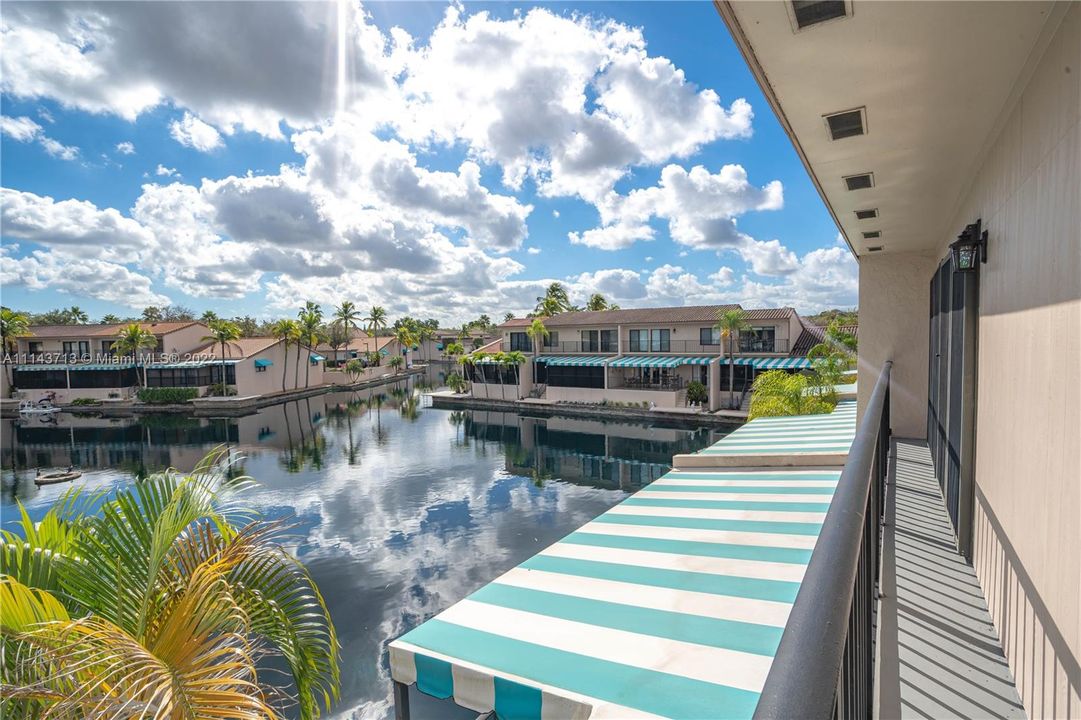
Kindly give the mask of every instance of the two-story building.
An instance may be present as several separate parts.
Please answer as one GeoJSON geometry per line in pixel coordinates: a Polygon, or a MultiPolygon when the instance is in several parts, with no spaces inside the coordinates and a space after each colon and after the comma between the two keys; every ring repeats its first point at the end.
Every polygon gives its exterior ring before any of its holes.
{"type": "Polygon", "coordinates": [[[738,305],[702,305],[692,306],[571,312],[542,319],[548,334],[534,342],[527,331],[532,319],[512,319],[499,326],[502,351],[517,351],[530,355],[530,362],[517,369],[493,371],[480,363],[472,370],[473,396],[507,398],[507,380],[516,385],[518,397],[542,397],[552,402],[641,404],[665,408],[685,406],[688,386],[696,380],[706,387],[710,410],[741,404],[756,373],[769,369],[801,370],[811,367],[806,352],[822,339],[822,329],[803,320],[792,308],[745,309],[744,316],[749,328],[741,332],[729,368],[729,349],[716,326],[718,312],[743,308],[738,305]]]}

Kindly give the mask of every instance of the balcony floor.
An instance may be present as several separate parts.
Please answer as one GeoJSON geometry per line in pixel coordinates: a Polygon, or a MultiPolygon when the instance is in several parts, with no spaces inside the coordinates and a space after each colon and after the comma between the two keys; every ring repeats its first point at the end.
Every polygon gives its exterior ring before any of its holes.
{"type": "Polygon", "coordinates": [[[880,628],[881,653],[878,666],[879,715],[883,718],[1020,718],[1026,717],[973,567],[955,550],[954,535],[926,445],[922,442],[899,440],[894,443],[892,475],[895,491],[887,503],[887,526],[884,534],[880,628]]]}

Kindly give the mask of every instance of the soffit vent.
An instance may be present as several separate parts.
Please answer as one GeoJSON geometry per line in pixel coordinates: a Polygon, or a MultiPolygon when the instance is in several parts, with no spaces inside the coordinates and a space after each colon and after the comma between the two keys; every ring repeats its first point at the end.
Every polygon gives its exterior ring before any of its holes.
{"type": "Polygon", "coordinates": [[[791,7],[795,23],[798,29],[802,29],[825,22],[845,17],[848,13],[848,3],[844,0],[792,0],[791,7]]]}
{"type": "Polygon", "coordinates": [[[881,232],[876,230],[877,231],[870,231],[862,233],[864,239],[875,239],[881,237],[881,232]]]}
{"type": "Polygon", "coordinates": [[[881,246],[871,246],[867,248],[868,253],[869,252],[878,252],[882,251],[884,246],[879,245],[881,246]]]}
{"type": "Polygon", "coordinates": [[[843,177],[846,186],[849,191],[871,188],[874,186],[873,173],[864,173],[860,174],[843,177]]]}
{"type": "Polygon", "coordinates": [[[866,134],[865,107],[846,111],[824,116],[828,132],[832,140],[837,140],[866,134]]]}
{"type": "Polygon", "coordinates": [[[878,212],[877,207],[873,209],[857,210],[855,212],[856,218],[862,220],[869,219],[873,219],[878,217],[878,212]]]}

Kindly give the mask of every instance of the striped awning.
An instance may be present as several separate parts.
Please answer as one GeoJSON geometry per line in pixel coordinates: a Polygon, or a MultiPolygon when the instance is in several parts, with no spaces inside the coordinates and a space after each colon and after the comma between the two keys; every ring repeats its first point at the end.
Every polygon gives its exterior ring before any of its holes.
{"type": "Polygon", "coordinates": [[[543,362],[550,366],[604,366],[611,358],[607,356],[542,356],[537,358],[537,362],[543,362]]]}
{"type": "Polygon", "coordinates": [[[15,366],[15,370],[22,372],[49,371],[96,371],[119,370],[129,369],[135,367],[135,363],[96,363],[74,364],[21,364],[15,366]]]}
{"type": "Polygon", "coordinates": [[[609,367],[654,368],[672,368],[684,365],[708,365],[713,358],[697,356],[625,356],[611,362],[609,367]]]}
{"type": "Polygon", "coordinates": [[[731,470],[711,472],[670,472],[630,498],[390,644],[390,667],[392,679],[475,711],[528,720],[557,718],[752,717],[833,495],[841,469],[826,470],[731,470]]]}
{"type": "Polygon", "coordinates": [[[254,367],[268,367],[273,365],[272,359],[258,358],[254,360],[254,367]]]}
{"type": "MultiPolygon", "coordinates": [[[[743,366],[752,366],[757,369],[761,370],[782,369],[803,369],[812,367],[811,361],[804,357],[759,358],[749,357],[737,357],[732,360],[732,364],[743,366]]],[[[726,367],[729,363],[729,358],[725,357],[720,360],[721,367],[726,367]]]]}

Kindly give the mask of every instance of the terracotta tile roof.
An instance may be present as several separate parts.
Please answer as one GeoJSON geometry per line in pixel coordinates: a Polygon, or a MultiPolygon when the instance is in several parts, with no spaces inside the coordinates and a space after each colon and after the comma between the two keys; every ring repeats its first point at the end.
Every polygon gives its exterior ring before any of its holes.
{"type": "Polygon", "coordinates": [[[501,339],[497,339],[479,348],[473,352],[480,352],[491,353],[500,352],[502,340],[501,339]]]}
{"type": "MultiPolygon", "coordinates": [[[[804,322],[803,326],[803,330],[797,339],[790,354],[792,356],[806,356],[807,352],[817,344],[824,341],[826,329],[825,327],[819,326],[804,322]]],[[[841,330],[858,337],[858,325],[842,325],[841,330]]]]}
{"type": "MultiPolygon", "coordinates": [[[[127,327],[128,323],[116,323],[112,324],[66,325],[34,325],[29,327],[33,338],[62,338],[111,337],[116,335],[120,329],[127,327]]],[[[148,322],[142,322],[138,323],[142,329],[157,335],[164,335],[194,325],[203,325],[196,321],[171,321],[154,323],[148,322]]]]}
{"type": "MultiPolygon", "coordinates": [[[[279,343],[281,341],[274,337],[248,337],[226,343],[225,359],[241,359],[250,357],[279,343]]],[[[206,344],[190,352],[193,354],[198,354],[203,359],[220,359],[221,344],[215,342],[206,344]]],[[[291,348],[291,352],[295,352],[295,346],[291,348]]]]}
{"type": "Polygon", "coordinates": [[[794,309],[790,307],[785,307],[781,308],[765,308],[749,309],[744,311],[747,320],[785,319],[791,317],[796,314],[794,309]]]}
{"type": "MultiPolygon", "coordinates": [[[[546,327],[553,328],[642,323],[715,322],[717,312],[741,308],[737,303],[727,305],[711,305],[664,307],[597,311],[586,311],[562,313],[548,318],[542,318],[546,327]]],[[[510,320],[499,327],[517,327],[528,326],[533,319],[523,319],[510,320]]]]}

